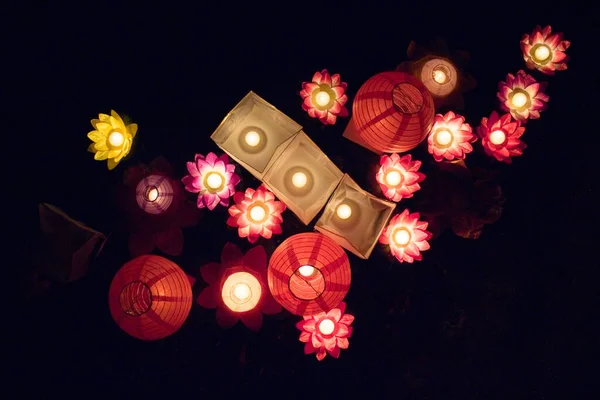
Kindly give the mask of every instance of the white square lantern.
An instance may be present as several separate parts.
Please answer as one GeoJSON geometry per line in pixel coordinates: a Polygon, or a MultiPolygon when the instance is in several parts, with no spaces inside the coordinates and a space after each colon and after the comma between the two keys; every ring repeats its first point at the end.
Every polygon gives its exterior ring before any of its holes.
{"type": "Polygon", "coordinates": [[[301,130],[301,126],[255,93],[251,91],[231,110],[211,136],[214,142],[234,160],[246,169],[259,180],[263,179],[264,174],[270,165],[275,161],[282,150],[282,144],[301,130]]]}
{"type": "Polygon", "coordinates": [[[321,210],[343,177],[343,173],[304,132],[301,131],[292,138],[278,157],[269,167],[263,179],[263,183],[307,226],[321,210]]]}
{"type": "Polygon", "coordinates": [[[395,207],[395,203],[379,199],[361,188],[349,175],[345,174],[339,185],[325,206],[323,213],[316,223],[315,229],[336,241],[339,245],[361,258],[368,259],[372,252],[395,207]]]}

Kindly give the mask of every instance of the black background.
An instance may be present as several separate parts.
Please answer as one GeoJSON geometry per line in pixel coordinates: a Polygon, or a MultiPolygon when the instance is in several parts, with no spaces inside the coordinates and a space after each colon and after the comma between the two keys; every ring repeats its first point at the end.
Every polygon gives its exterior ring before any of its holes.
{"type": "MultiPolygon", "coordinates": [[[[37,224],[37,202],[48,202],[112,237],[87,277],[66,286],[54,286],[42,296],[33,296],[25,254],[4,266],[17,273],[19,298],[8,314],[17,309],[19,318],[5,327],[11,338],[5,345],[14,359],[7,366],[14,374],[15,393],[92,396],[106,394],[152,398],[187,394],[196,398],[228,398],[237,394],[270,398],[369,395],[385,398],[446,399],[583,398],[593,367],[585,361],[591,351],[583,333],[593,319],[586,309],[597,292],[589,275],[598,261],[585,254],[598,240],[595,142],[594,105],[598,90],[597,63],[598,10],[569,4],[489,3],[474,9],[452,5],[418,4],[413,7],[319,3],[270,7],[253,3],[157,8],[151,11],[126,3],[79,7],[44,3],[8,12],[2,28],[6,49],[4,80],[8,127],[4,149],[12,165],[6,170],[25,218],[7,217],[7,230],[23,252],[31,248],[37,224]],[[130,338],[113,323],[108,310],[107,293],[112,276],[128,258],[126,238],[114,230],[117,216],[111,193],[127,167],[164,155],[181,177],[194,153],[220,152],[209,137],[225,115],[251,89],[302,125],[309,136],[343,169],[365,188],[381,196],[372,174],[379,158],[341,137],[348,119],[340,118],[336,126],[326,127],[303,112],[298,91],[316,70],[326,68],[348,82],[349,106],[360,85],[373,74],[392,69],[403,60],[410,39],[425,44],[439,34],[452,48],[470,51],[469,70],[479,85],[466,95],[465,117],[474,127],[497,106],[496,86],[507,74],[525,68],[518,41],[537,24],[550,24],[571,41],[569,69],[547,78],[550,106],[539,121],[531,121],[523,139],[530,147],[511,165],[500,165],[503,192],[507,199],[503,216],[476,240],[466,240],[447,232],[434,242],[421,263],[399,264],[387,258],[381,245],[367,262],[352,256],[353,284],[347,299],[349,312],[356,316],[354,335],[338,360],[304,355],[294,323],[299,319],[286,313],[266,318],[262,330],[255,335],[240,324],[224,332],[217,327],[214,312],[194,304],[189,318],[179,332],[164,340],[147,343],[130,338]],[[91,117],[114,109],[140,125],[133,153],[112,172],[86,152],[91,117]]],[[[250,248],[225,221],[228,211],[221,206],[213,212],[205,211],[199,226],[185,230],[184,254],[173,259],[188,273],[199,278],[199,265],[219,259],[220,249],[228,241],[250,248]]],[[[307,230],[286,210],[283,236],[259,241],[270,253],[286,236],[307,230]]],[[[259,185],[246,171],[240,169],[243,179],[238,189],[259,185]]],[[[200,279],[193,290],[196,296],[204,285],[200,279]]]]}

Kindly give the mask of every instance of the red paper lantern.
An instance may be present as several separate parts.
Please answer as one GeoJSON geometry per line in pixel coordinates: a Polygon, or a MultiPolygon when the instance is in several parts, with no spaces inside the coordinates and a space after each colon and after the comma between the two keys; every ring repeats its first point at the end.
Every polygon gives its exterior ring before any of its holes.
{"type": "Polygon", "coordinates": [[[353,105],[353,119],[357,130],[361,138],[370,146],[379,151],[387,153],[400,153],[408,151],[414,148],[428,135],[433,123],[435,111],[433,99],[426,87],[416,78],[411,75],[400,72],[385,72],[373,76],[362,85],[355,97],[353,105]]]}
{"type": "Polygon", "coordinates": [[[109,304],[111,315],[121,329],[132,336],[144,340],[156,340],[169,336],[178,330],[186,320],[190,311],[192,303],[192,290],[188,276],[174,263],[167,259],[154,255],[148,255],[135,258],[124,265],[114,277],[109,290],[109,304]]]}
{"type": "Polygon", "coordinates": [[[273,253],[269,262],[268,275],[268,283],[270,290],[276,301],[293,314],[305,316],[309,316],[328,311],[338,306],[342,301],[350,288],[351,278],[350,264],[348,257],[342,248],[330,238],[320,233],[300,233],[292,236],[285,240],[273,253]]]}

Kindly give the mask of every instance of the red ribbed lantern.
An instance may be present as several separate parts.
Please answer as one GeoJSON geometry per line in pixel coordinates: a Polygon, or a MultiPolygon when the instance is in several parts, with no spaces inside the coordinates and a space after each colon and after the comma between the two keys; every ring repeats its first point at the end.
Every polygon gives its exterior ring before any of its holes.
{"type": "Polygon", "coordinates": [[[384,153],[399,153],[406,152],[414,148],[428,135],[433,123],[435,111],[433,99],[426,87],[416,78],[411,75],[401,72],[383,72],[372,77],[363,84],[356,95],[353,104],[353,120],[360,137],[373,148],[384,153]]]}
{"type": "Polygon", "coordinates": [[[186,320],[190,311],[192,303],[192,291],[190,282],[187,276],[176,264],[165,258],[154,255],[146,255],[135,258],[124,265],[114,277],[109,290],[109,306],[113,318],[122,330],[134,337],[144,340],[156,340],[169,336],[178,330],[186,320]]]}
{"type": "Polygon", "coordinates": [[[350,287],[351,279],[351,271],[348,257],[342,247],[326,236],[320,233],[302,233],[291,236],[278,246],[270,258],[268,272],[268,284],[271,292],[276,301],[293,314],[307,316],[329,311],[339,305],[346,295],[350,287]]]}

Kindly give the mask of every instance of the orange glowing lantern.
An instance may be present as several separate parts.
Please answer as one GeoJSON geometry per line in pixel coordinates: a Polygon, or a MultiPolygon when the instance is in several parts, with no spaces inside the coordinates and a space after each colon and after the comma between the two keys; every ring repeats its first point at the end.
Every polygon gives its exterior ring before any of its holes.
{"type": "Polygon", "coordinates": [[[192,292],[190,278],[174,263],[162,257],[154,255],[148,255],[135,258],[124,265],[114,277],[109,290],[109,304],[111,315],[122,330],[134,337],[144,340],[157,340],[168,336],[176,332],[186,320],[190,311],[192,303],[192,292]]]}
{"type": "Polygon", "coordinates": [[[257,331],[262,327],[263,314],[275,314],[281,311],[281,306],[274,300],[266,286],[267,278],[267,256],[263,247],[259,246],[252,248],[244,255],[237,246],[231,243],[227,243],[222,250],[221,263],[211,263],[204,265],[200,269],[203,280],[210,284],[200,294],[197,301],[201,306],[211,309],[216,308],[216,317],[220,328],[228,328],[236,324],[239,319],[250,329],[257,331]]]}
{"type": "Polygon", "coordinates": [[[377,151],[385,153],[406,152],[416,147],[427,135],[432,127],[435,111],[432,96],[425,86],[416,78],[408,74],[400,72],[384,72],[374,76],[362,85],[355,97],[353,104],[353,117],[354,127],[363,141],[369,146],[377,151]]]}
{"type": "Polygon", "coordinates": [[[276,301],[289,311],[296,315],[309,316],[328,311],[338,306],[342,301],[350,288],[351,274],[349,259],[343,249],[335,241],[320,233],[302,233],[291,236],[279,245],[272,255],[269,262],[268,275],[268,284],[271,292],[276,301]]]}

